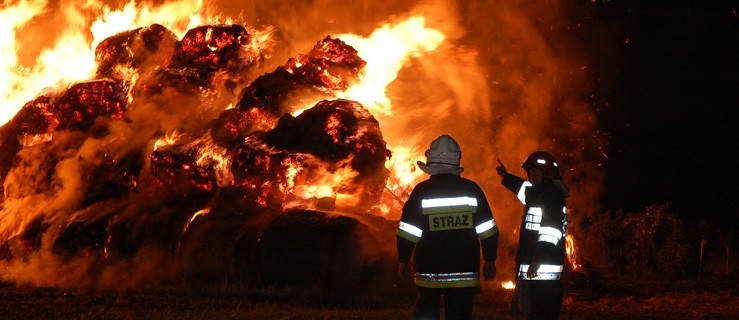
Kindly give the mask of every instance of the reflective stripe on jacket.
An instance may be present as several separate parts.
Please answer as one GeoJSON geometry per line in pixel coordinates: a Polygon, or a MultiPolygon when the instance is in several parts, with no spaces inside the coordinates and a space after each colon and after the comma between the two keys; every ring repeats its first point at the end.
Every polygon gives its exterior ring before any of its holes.
{"type": "Polygon", "coordinates": [[[560,188],[552,181],[545,181],[541,184],[535,186],[521,178],[511,174],[507,174],[501,183],[517,196],[525,206],[520,228],[518,249],[516,255],[516,273],[525,280],[560,280],[565,257],[565,239],[567,227],[566,189],[560,188]],[[537,277],[530,278],[525,274],[529,266],[534,260],[540,264],[537,277]]]}
{"type": "Polygon", "coordinates": [[[404,206],[398,229],[398,253],[400,262],[408,262],[414,256],[416,273],[414,279],[417,286],[432,288],[458,288],[479,286],[480,242],[485,260],[494,261],[497,253],[498,229],[486,198],[480,187],[472,181],[452,174],[437,174],[420,183],[415,187],[404,206]]]}

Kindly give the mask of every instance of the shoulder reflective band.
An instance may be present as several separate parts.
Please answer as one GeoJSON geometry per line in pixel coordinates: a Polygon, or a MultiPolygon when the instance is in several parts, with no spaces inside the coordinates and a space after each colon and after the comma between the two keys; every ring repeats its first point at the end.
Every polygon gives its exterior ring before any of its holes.
{"type": "Polygon", "coordinates": [[[401,221],[399,225],[399,229],[398,230],[397,235],[406,239],[414,243],[418,242],[422,236],[423,231],[419,228],[410,224],[401,221]]]}
{"type": "Polygon", "coordinates": [[[477,198],[466,197],[441,198],[427,199],[423,199],[421,204],[423,213],[425,215],[443,213],[466,212],[475,212],[477,205],[477,198]]]}
{"type": "Polygon", "coordinates": [[[481,239],[485,239],[497,233],[498,229],[494,219],[492,219],[482,223],[475,227],[477,233],[479,238],[481,239]]]}
{"type": "Polygon", "coordinates": [[[528,277],[527,273],[529,266],[528,264],[523,264],[519,266],[519,276],[526,280],[558,280],[561,278],[561,274],[563,270],[563,265],[556,265],[542,264],[539,268],[536,277],[530,278],[528,277]]]}
{"type": "Polygon", "coordinates": [[[414,281],[417,286],[431,288],[452,288],[473,287],[477,287],[480,285],[479,274],[478,272],[464,272],[460,273],[440,273],[436,274],[432,273],[415,273],[414,281]]]}
{"type": "Polygon", "coordinates": [[[526,203],[525,189],[528,187],[533,186],[529,181],[525,181],[522,185],[517,194],[518,199],[525,205],[526,203]]]}
{"type": "Polygon", "coordinates": [[[525,221],[524,228],[529,230],[539,231],[542,218],[542,209],[539,207],[530,207],[525,217],[525,221]]]}
{"type": "Polygon", "coordinates": [[[562,238],[562,231],[555,228],[549,227],[541,227],[539,231],[539,236],[538,241],[542,242],[548,242],[557,245],[562,238]]]}

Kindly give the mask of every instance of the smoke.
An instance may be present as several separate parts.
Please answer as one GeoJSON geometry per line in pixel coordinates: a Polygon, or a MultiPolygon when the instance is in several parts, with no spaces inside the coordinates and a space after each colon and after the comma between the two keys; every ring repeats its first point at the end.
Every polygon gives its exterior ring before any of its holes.
{"type": "MultiPolygon", "coordinates": [[[[510,172],[525,177],[520,165],[529,154],[537,150],[546,150],[557,157],[566,184],[571,191],[568,201],[569,229],[576,239],[585,241],[584,235],[578,233],[580,224],[599,210],[599,201],[603,191],[602,182],[604,173],[599,169],[608,140],[598,131],[594,110],[584,101],[582,89],[588,80],[586,70],[587,58],[578,54],[575,40],[567,37],[569,29],[578,27],[565,16],[567,5],[549,2],[498,1],[494,2],[462,1],[424,1],[409,10],[409,14],[419,13],[426,17],[428,26],[442,31],[449,38],[441,48],[406,65],[389,89],[395,113],[403,116],[378,117],[386,140],[403,145],[405,141],[415,143],[419,150],[425,150],[432,139],[447,132],[459,141],[463,151],[462,166],[466,168],[463,175],[478,182],[484,189],[501,230],[502,241],[500,265],[512,265],[515,244],[523,207],[512,194],[499,185],[500,180],[495,171],[499,158],[510,172]]],[[[503,276],[512,268],[499,268],[503,276]]]]}
{"type": "MultiPolygon", "coordinates": [[[[578,25],[566,17],[568,5],[557,2],[529,2],[510,1],[478,3],[471,1],[462,5],[464,28],[468,31],[462,40],[477,50],[477,59],[486,79],[486,88],[475,88],[486,93],[487,100],[481,107],[491,111],[493,119],[477,127],[474,135],[486,140],[482,145],[490,147],[478,149],[481,157],[475,157],[469,172],[483,184],[501,228],[501,234],[515,244],[517,234],[512,233],[520,224],[522,207],[511,194],[498,185],[499,179],[494,170],[499,158],[510,172],[525,177],[520,165],[531,152],[541,149],[552,153],[559,162],[564,181],[572,193],[568,199],[569,231],[578,240],[584,240],[584,235],[578,233],[579,224],[598,210],[600,196],[604,190],[602,186],[603,173],[598,168],[604,159],[602,153],[608,142],[597,130],[594,110],[584,101],[582,89],[588,80],[585,69],[588,60],[577,52],[575,40],[568,36],[578,25]]],[[[462,147],[479,143],[464,139],[462,147]]]]}
{"type": "MultiPolygon", "coordinates": [[[[570,232],[578,240],[585,241],[584,235],[578,234],[580,224],[599,210],[604,175],[599,166],[606,160],[603,152],[607,147],[607,138],[598,131],[594,109],[583,99],[588,59],[575,50],[578,46],[570,36],[578,21],[570,21],[566,14],[572,5],[558,2],[484,1],[459,1],[437,0],[408,2],[378,1],[363,1],[347,3],[340,1],[314,1],[298,4],[287,1],[262,1],[254,5],[252,13],[271,12],[254,20],[276,25],[288,51],[309,45],[312,35],[352,32],[367,35],[379,24],[413,15],[424,15],[428,27],[442,31],[447,39],[440,48],[417,59],[411,59],[387,90],[393,105],[393,115],[376,114],[385,138],[391,145],[412,147],[421,155],[435,137],[445,133],[450,134],[459,141],[463,150],[462,164],[465,168],[463,175],[478,182],[484,189],[500,227],[502,239],[501,260],[503,264],[512,264],[512,252],[518,235],[514,232],[519,226],[523,208],[516,198],[501,186],[495,168],[499,158],[510,172],[525,177],[520,165],[529,154],[537,150],[544,150],[553,154],[560,164],[564,180],[571,192],[568,202],[570,232]]],[[[511,268],[498,268],[504,272],[511,268]]]]}
{"type": "MultiPolygon", "coordinates": [[[[447,38],[438,50],[409,60],[387,91],[393,106],[392,114],[375,114],[388,146],[409,147],[421,155],[435,137],[448,133],[460,142],[463,152],[464,176],[480,183],[488,197],[502,236],[499,265],[503,278],[513,262],[512,247],[516,243],[522,208],[515,197],[501,187],[495,169],[499,158],[512,174],[525,175],[519,164],[534,150],[546,150],[556,156],[571,195],[568,201],[571,229],[578,240],[578,224],[597,211],[604,174],[598,170],[607,141],[598,133],[594,111],[583,101],[581,87],[588,79],[582,67],[586,58],[579,56],[566,36],[565,5],[548,2],[449,0],[415,1],[350,1],[328,0],[304,1],[222,1],[204,4],[212,12],[256,28],[274,28],[275,45],[259,71],[271,71],[298,53],[306,52],[327,35],[350,33],[366,36],[383,23],[397,22],[418,14],[425,17],[427,26],[441,31],[447,38]]],[[[40,285],[136,286],[151,279],[166,280],[178,272],[183,259],[190,263],[204,260],[199,251],[205,246],[215,250],[259,236],[251,233],[273,217],[259,217],[258,212],[249,212],[205,226],[192,219],[186,238],[164,232],[157,240],[129,253],[128,248],[165,228],[184,226],[196,211],[208,207],[230,210],[239,199],[223,195],[221,203],[172,203],[180,189],[159,190],[150,174],[149,162],[140,150],[151,150],[157,137],[178,132],[199,132],[222,112],[224,106],[236,104],[238,88],[218,82],[206,99],[171,88],[149,99],[135,100],[126,110],[127,121],[111,121],[102,134],[91,136],[73,132],[55,137],[52,142],[22,149],[17,156],[17,164],[5,180],[6,199],[3,203],[0,239],[21,238],[16,244],[38,249],[22,261],[13,262],[2,277],[10,281],[40,285]],[[54,254],[54,239],[75,221],[120,236],[126,234],[117,248],[122,254],[102,269],[84,249],[71,256],[54,254]],[[141,169],[136,192],[84,206],[86,196],[83,192],[91,187],[90,169],[101,164],[100,151],[115,161],[141,169]],[[15,233],[24,230],[45,230],[33,239],[15,233]],[[179,259],[162,253],[180,249],[179,259]],[[227,235],[217,240],[209,232],[227,235]]],[[[359,218],[373,230],[383,230],[380,243],[365,235],[359,241],[365,262],[385,261],[394,251],[394,242],[388,241],[386,221],[359,218]]],[[[51,7],[39,22],[41,30],[57,30],[48,25],[60,23],[62,9],[51,7]]],[[[38,56],[39,43],[28,40],[22,48],[24,56],[38,56]]],[[[197,267],[210,272],[216,266],[233,263],[230,251],[219,258],[227,260],[197,267]]],[[[90,235],[89,251],[113,245],[90,235]]],[[[53,32],[39,32],[26,30],[53,39],[53,32]]],[[[399,218],[399,211],[389,216],[399,218]]]]}

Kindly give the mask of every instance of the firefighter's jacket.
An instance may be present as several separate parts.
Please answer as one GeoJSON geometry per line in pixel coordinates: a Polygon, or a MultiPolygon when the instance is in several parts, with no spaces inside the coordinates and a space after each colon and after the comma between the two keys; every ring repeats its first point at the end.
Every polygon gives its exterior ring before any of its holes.
{"type": "Polygon", "coordinates": [[[560,180],[546,180],[540,184],[533,186],[530,182],[511,174],[506,174],[502,182],[504,186],[518,196],[519,200],[525,205],[525,209],[520,228],[519,244],[516,256],[516,266],[518,278],[526,280],[560,280],[565,260],[565,240],[567,225],[567,218],[566,199],[568,192],[560,180]],[[533,260],[540,264],[536,278],[529,278],[526,274],[533,260]]]}
{"type": "Polygon", "coordinates": [[[454,174],[436,174],[416,186],[404,205],[397,235],[399,261],[406,264],[414,254],[415,270],[414,282],[417,286],[431,288],[480,288],[480,242],[485,261],[494,262],[496,258],[499,233],[490,208],[482,189],[474,182],[454,174]]]}

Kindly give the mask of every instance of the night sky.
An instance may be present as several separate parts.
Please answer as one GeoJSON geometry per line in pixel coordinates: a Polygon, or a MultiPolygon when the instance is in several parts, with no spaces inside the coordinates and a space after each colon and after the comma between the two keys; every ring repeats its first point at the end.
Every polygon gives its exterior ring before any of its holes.
{"type": "Polygon", "coordinates": [[[605,164],[607,175],[605,182],[607,190],[604,201],[606,209],[621,209],[638,212],[655,203],[671,202],[673,210],[690,223],[706,222],[724,229],[735,229],[739,218],[739,179],[736,133],[739,102],[739,1],[723,1],[718,4],[704,4],[704,0],[689,5],[660,1],[598,2],[582,1],[583,5],[573,12],[573,18],[582,24],[576,33],[584,54],[592,59],[588,69],[592,78],[588,98],[597,111],[600,127],[610,136],[610,161],[605,164]]]}

